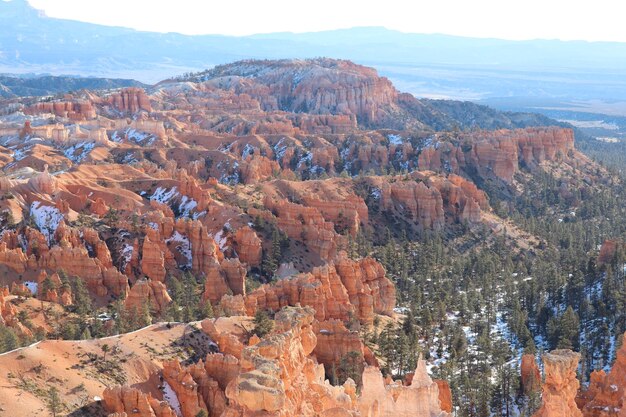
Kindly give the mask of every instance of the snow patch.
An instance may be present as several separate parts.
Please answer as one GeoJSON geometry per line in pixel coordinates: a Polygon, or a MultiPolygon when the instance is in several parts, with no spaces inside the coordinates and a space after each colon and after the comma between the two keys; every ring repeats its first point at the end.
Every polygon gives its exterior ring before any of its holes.
{"type": "Polygon", "coordinates": [[[49,244],[51,243],[54,234],[63,218],[62,214],[56,207],[43,205],[40,201],[34,201],[30,207],[30,214],[39,230],[46,238],[49,244]]]}
{"type": "Polygon", "coordinates": [[[153,194],[149,199],[165,204],[175,197],[178,196],[177,187],[174,187],[168,191],[167,188],[162,187],[158,187],[153,194]]]}
{"type": "Polygon", "coordinates": [[[164,381],[163,394],[163,398],[170,406],[173,409],[177,416],[182,417],[181,406],[178,398],[176,394],[168,382],[164,381]]]}
{"type": "Polygon", "coordinates": [[[179,252],[179,253],[185,257],[186,261],[185,265],[178,265],[181,267],[191,268],[192,264],[192,259],[191,244],[188,238],[177,231],[175,231],[171,237],[165,240],[166,243],[172,243],[176,244],[176,248],[179,252]]]}
{"type": "Polygon", "coordinates": [[[66,157],[75,163],[80,163],[86,159],[95,146],[95,143],[90,143],[82,142],[71,146],[63,152],[65,157],[66,157]]]}
{"type": "Polygon", "coordinates": [[[388,135],[389,143],[392,145],[402,145],[404,142],[404,138],[403,140],[402,136],[394,134],[390,134],[388,135]]]}
{"type": "Polygon", "coordinates": [[[125,243],[120,253],[121,261],[121,271],[125,270],[132,257],[133,251],[133,246],[125,243]]]}
{"type": "Polygon", "coordinates": [[[38,283],[31,281],[27,281],[23,283],[26,287],[33,295],[37,295],[38,291],[38,283]]]}

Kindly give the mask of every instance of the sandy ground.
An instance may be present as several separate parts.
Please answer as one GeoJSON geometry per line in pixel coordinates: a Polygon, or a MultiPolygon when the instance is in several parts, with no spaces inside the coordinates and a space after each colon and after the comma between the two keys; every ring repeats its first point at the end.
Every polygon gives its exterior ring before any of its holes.
{"type": "MultiPolygon", "coordinates": [[[[52,415],[46,408],[46,391],[53,386],[58,389],[67,412],[73,411],[93,402],[95,397],[100,397],[105,387],[118,385],[122,383],[151,391],[160,399],[155,372],[159,370],[163,360],[185,356],[180,348],[172,346],[173,342],[190,333],[191,326],[179,324],[169,326],[161,322],[132,333],[97,340],[77,341],[67,341],[47,340],[31,346],[0,355],[0,416],[21,417],[46,416],[52,415]],[[110,349],[104,362],[102,347],[106,343],[110,349]],[[102,364],[113,364],[104,371],[102,364]]],[[[98,414],[90,411],[89,415],[94,417],[98,414]]]]}

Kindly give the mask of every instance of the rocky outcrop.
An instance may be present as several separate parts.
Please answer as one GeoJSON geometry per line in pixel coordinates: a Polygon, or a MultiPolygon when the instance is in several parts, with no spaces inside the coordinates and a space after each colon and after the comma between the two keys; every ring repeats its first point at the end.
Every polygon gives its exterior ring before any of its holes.
{"type": "Polygon", "coordinates": [[[372,198],[383,212],[402,219],[407,223],[414,226],[418,231],[441,230],[447,224],[463,223],[476,224],[482,220],[482,213],[490,210],[486,194],[469,181],[455,174],[451,174],[446,177],[429,172],[414,172],[407,176],[391,178],[386,180],[379,177],[370,177],[367,181],[372,190],[372,198]]]}
{"type": "Polygon", "coordinates": [[[567,350],[556,350],[543,355],[545,378],[542,393],[542,404],[538,411],[534,414],[534,417],[582,417],[582,414],[577,405],[575,400],[580,383],[576,378],[576,372],[580,358],[580,354],[567,350]]]}
{"type": "Polygon", "coordinates": [[[378,363],[374,355],[371,351],[363,342],[358,332],[349,330],[345,327],[344,323],[338,320],[330,320],[323,322],[315,322],[313,327],[317,338],[317,343],[313,352],[318,362],[324,364],[327,375],[331,375],[334,370],[339,369],[342,360],[349,354],[356,353],[360,362],[372,366],[378,366],[378,363]]]}
{"type": "Polygon", "coordinates": [[[251,267],[256,267],[260,266],[262,259],[262,242],[255,232],[248,226],[238,229],[234,237],[234,242],[239,260],[251,267]]]}
{"type": "Polygon", "coordinates": [[[162,372],[164,397],[170,406],[130,388],[108,388],[104,395],[104,407],[109,412],[141,414],[152,411],[156,417],[164,409],[176,410],[183,417],[194,417],[203,409],[212,417],[256,417],[260,416],[287,417],[295,416],[310,417],[406,416],[419,417],[449,417],[449,413],[442,410],[440,397],[446,399],[449,392],[444,385],[432,381],[426,372],[425,363],[420,359],[413,380],[408,386],[385,380],[377,368],[368,366],[363,374],[363,389],[358,396],[355,382],[349,379],[342,385],[334,386],[324,379],[324,368],[313,357],[318,341],[314,328],[314,310],[306,307],[287,307],[276,313],[272,333],[260,339],[254,335],[245,346],[234,334],[223,330],[224,326],[215,319],[202,321],[202,327],[224,353],[208,354],[206,361],[185,367],[176,361],[166,361],[162,372]],[[438,390],[441,385],[445,391],[442,396],[438,390]],[[224,352],[229,349],[234,355],[224,352]]]}
{"type": "Polygon", "coordinates": [[[140,279],[131,288],[124,302],[125,308],[130,311],[139,314],[143,311],[144,306],[147,306],[154,314],[158,315],[163,313],[172,301],[165,286],[162,282],[152,280],[140,279]]]}
{"type": "Polygon", "coordinates": [[[264,205],[276,215],[277,226],[289,237],[303,242],[322,259],[330,259],[334,258],[337,252],[337,237],[333,223],[326,220],[319,210],[314,207],[309,207],[283,200],[274,200],[266,197],[264,205]]]}
{"type": "Polygon", "coordinates": [[[540,391],[542,381],[540,372],[534,355],[530,354],[524,354],[522,357],[520,370],[521,374],[521,381],[523,390],[526,395],[529,395],[531,393],[540,391]]]}
{"type": "Polygon", "coordinates": [[[268,63],[260,61],[243,61],[230,65],[218,66],[209,73],[213,84],[219,84],[221,88],[248,95],[259,101],[266,111],[281,110],[297,113],[322,114],[334,114],[354,116],[361,125],[394,125],[397,120],[393,114],[402,110],[396,105],[398,93],[389,80],[378,76],[375,70],[345,61],[325,59],[317,59],[304,61],[296,60],[272,61],[272,71],[268,71],[268,63]],[[255,82],[244,82],[241,77],[247,77],[255,82]]]}
{"type": "Polygon", "coordinates": [[[143,242],[141,262],[141,271],[150,279],[163,282],[166,274],[164,252],[158,243],[150,238],[150,234],[147,234],[143,242]]]}
{"type": "Polygon", "coordinates": [[[410,385],[405,386],[398,382],[386,383],[380,371],[374,367],[367,367],[362,375],[363,385],[358,402],[358,407],[362,415],[376,415],[382,417],[394,417],[437,416],[441,417],[450,416],[449,412],[443,411],[439,395],[439,385],[431,379],[426,370],[426,363],[420,358],[410,385]]]}
{"type": "Polygon", "coordinates": [[[232,259],[224,259],[219,263],[215,260],[206,270],[206,275],[203,299],[214,303],[220,300],[226,295],[245,295],[245,278],[247,273],[246,269],[236,257],[232,259]]]}
{"type": "Polygon", "coordinates": [[[452,413],[453,408],[451,387],[447,381],[443,380],[435,380],[438,387],[441,410],[447,413],[452,413]]]}
{"type": "Polygon", "coordinates": [[[602,370],[592,372],[587,390],[582,392],[578,399],[578,403],[585,417],[623,417],[626,409],[626,344],[622,344],[622,347],[617,351],[616,360],[608,374],[602,370]]]}
{"type": "Polygon", "coordinates": [[[612,239],[607,239],[601,245],[597,260],[598,265],[605,265],[610,263],[613,261],[618,250],[619,249],[623,248],[623,243],[618,240],[612,239]]]}
{"type": "MultiPolygon", "coordinates": [[[[211,382],[206,375],[202,366],[199,367],[200,372],[193,372],[195,367],[183,369],[178,360],[164,361],[162,374],[164,381],[169,389],[173,391],[176,397],[176,400],[179,405],[179,410],[182,417],[196,417],[201,410],[208,412],[207,406],[202,395],[202,390],[208,389],[211,382]],[[197,374],[199,378],[206,377],[202,381],[204,387],[194,380],[192,373],[197,374]]],[[[215,381],[212,382],[217,385],[215,381]]]]}
{"type": "Polygon", "coordinates": [[[460,144],[456,146],[447,141],[439,142],[437,138],[433,139],[419,154],[418,165],[421,170],[431,170],[441,172],[451,172],[457,174],[461,172],[474,172],[484,178],[490,178],[494,176],[508,183],[512,183],[514,174],[523,166],[532,169],[546,161],[556,161],[569,159],[574,151],[574,140],[573,131],[569,129],[551,127],[549,128],[532,128],[512,130],[483,131],[474,133],[462,134],[458,139],[460,144]]]}
{"type": "Polygon", "coordinates": [[[254,184],[271,178],[272,176],[277,175],[280,170],[278,162],[271,160],[265,156],[253,155],[244,159],[241,169],[242,178],[245,184],[254,184]]]}
{"type": "Polygon", "coordinates": [[[108,417],[121,417],[131,415],[139,417],[177,417],[175,413],[172,409],[166,402],[156,400],[150,393],[146,394],[134,388],[126,387],[114,387],[105,389],[102,397],[103,405],[106,411],[110,413],[108,417]]]}
{"type": "Polygon", "coordinates": [[[383,182],[382,186],[380,199],[383,210],[394,210],[419,225],[422,230],[441,230],[445,223],[442,198],[438,190],[430,188],[425,184],[421,182],[397,183],[391,183],[383,182]]]}
{"type": "MultiPolygon", "coordinates": [[[[33,337],[33,332],[20,321],[18,314],[19,312],[16,306],[6,299],[9,295],[9,289],[6,287],[0,287],[0,326],[6,326],[15,330],[18,335],[29,339],[33,337]]],[[[25,288],[18,289],[14,287],[10,293],[27,296],[31,293],[25,288]]]]}
{"type": "Polygon", "coordinates": [[[320,321],[335,319],[346,321],[355,318],[364,323],[372,323],[375,314],[392,315],[395,304],[395,288],[386,276],[383,267],[373,259],[365,258],[358,261],[349,260],[343,253],[335,262],[314,269],[309,273],[299,274],[282,279],[271,285],[264,285],[248,294],[245,298],[246,313],[253,315],[259,308],[276,311],[287,305],[294,306],[298,304],[315,308],[315,318],[320,321]]]}
{"type": "Polygon", "coordinates": [[[45,113],[50,113],[56,116],[74,121],[78,121],[94,119],[96,116],[96,111],[92,103],[88,101],[66,102],[68,101],[57,101],[55,102],[40,102],[32,105],[24,109],[24,113],[30,115],[35,115],[45,113]]]}
{"type": "Polygon", "coordinates": [[[117,93],[110,95],[107,100],[110,105],[120,112],[133,114],[140,110],[144,110],[148,112],[152,111],[152,107],[148,96],[146,95],[144,89],[132,87],[130,88],[126,88],[117,93]]]}

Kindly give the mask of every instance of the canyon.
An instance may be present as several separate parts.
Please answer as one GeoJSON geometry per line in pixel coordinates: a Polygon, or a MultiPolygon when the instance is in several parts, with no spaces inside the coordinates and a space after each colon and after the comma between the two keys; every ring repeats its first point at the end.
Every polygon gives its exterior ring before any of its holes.
{"type": "MultiPolygon", "coordinates": [[[[513,238],[518,244],[512,253],[540,251],[545,243],[521,229],[494,204],[495,197],[520,197],[538,176],[551,174],[560,180],[559,194],[573,204],[594,185],[609,182],[607,171],[576,149],[573,130],[556,126],[536,126],[507,130],[452,129],[455,119],[400,91],[373,70],[344,60],[242,61],[159,83],[153,87],[78,92],[51,99],[26,99],[0,120],[0,152],[3,173],[0,179],[0,324],[25,341],[62,333],[51,325],[46,308],[59,308],[68,320],[80,316],[81,300],[90,299],[95,317],[81,318],[88,332],[106,328],[107,338],[78,341],[47,340],[23,350],[25,356],[50,350],[78,360],[70,350],[83,345],[95,366],[114,366],[105,359],[114,337],[122,353],[141,346],[141,358],[129,357],[119,365],[126,377],[105,381],[89,375],[88,403],[113,417],[282,416],[450,416],[458,408],[449,383],[429,376],[432,357],[416,359],[413,373],[394,374],[377,355],[378,346],[371,338],[408,319],[407,306],[397,304],[402,295],[380,257],[356,253],[364,238],[379,243],[387,234],[415,240],[443,236],[459,256],[470,256],[487,241],[513,238]],[[135,339],[119,330],[123,321],[145,320],[135,339]],[[163,354],[147,353],[155,328],[162,332],[163,354]],[[334,374],[353,359],[358,368],[340,382],[334,374]],[[269,331],[254,333],[265,313],[269,331]],[[202,341],[185,351],[177,343],[191,343],[189,337],[202,341]],[[199,310],[218,317],[198,319],[199,310]],[[174,336],[171,326],[185,333],[174,336]]],[[[617,416],[624,397],[622,376],[623,349],[611,373],[594,372],[590,388],[577,396],[576,354],[559,351],[544,355],[545,383],[532,356],[522,358],[522,381],[526,393],[543,391],[543,404],[536,416],[617,416]]],[[[0,403],[16,417],[46,405],[30,391],[26,408],[0,403]]],[[[599,264],[613,258],[618,244],[609,240],[600,251],[599,264]]],[[[61,395],[66,403],[76,404],[77,394],[64,391],[61,395]]],[[[454,313],[443,310],[442,316],[452,322],[454,313]]]]}

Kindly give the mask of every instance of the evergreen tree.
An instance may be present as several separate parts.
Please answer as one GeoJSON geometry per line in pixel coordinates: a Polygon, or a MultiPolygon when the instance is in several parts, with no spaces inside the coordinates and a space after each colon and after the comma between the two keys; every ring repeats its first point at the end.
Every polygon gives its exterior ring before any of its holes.
{"type": "Polygon", "coordinates": [[[252,332],[256,335],[261,338],[270,333],[273,328],[274,324],[269,315],[266,311],[262,310],[258,310],[255,315],[254,322],[255,326],[252,332]]]}

